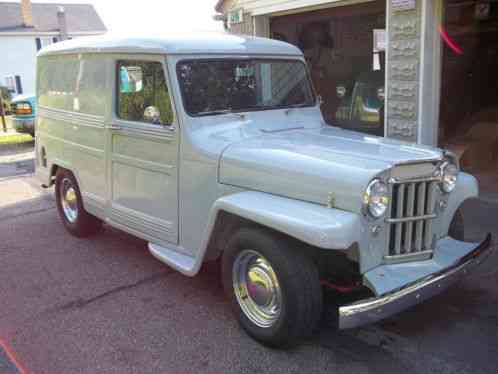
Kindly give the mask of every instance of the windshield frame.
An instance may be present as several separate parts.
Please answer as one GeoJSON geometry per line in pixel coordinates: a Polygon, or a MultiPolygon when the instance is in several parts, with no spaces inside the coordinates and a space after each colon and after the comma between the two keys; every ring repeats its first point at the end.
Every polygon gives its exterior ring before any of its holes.
{"type": "Polygon", "coordinates": [[[308,65],[303,58],[279,57],[256,57],[244,55],[244,56],[211,57],[185,58],[176,62],[175,70],[176,74],[176,79],[178,83],[183,109],[188,116],[195,118],[209,116],[224,115],[234,113],[259,112],[264,111],[300,108],[311,108],[317,106],[318,100],[312,80],[308,65]],[[210,113],[212,112],[197,114],[199,113],[193,113],[187,110],[185,94],[180,77],[180,65],[185,63],[194,62],[222,62],[227,60],[242,61],[273,62],[293,62],[301,64],[304,66],[305,73],[311,90],[311,103],[308,105],[283,105],[268,107],[262,107],[238,109],[231,110],[233,109],[226,108],[226,110],[223,114],[221,109],[219,113],[210,113]]]}

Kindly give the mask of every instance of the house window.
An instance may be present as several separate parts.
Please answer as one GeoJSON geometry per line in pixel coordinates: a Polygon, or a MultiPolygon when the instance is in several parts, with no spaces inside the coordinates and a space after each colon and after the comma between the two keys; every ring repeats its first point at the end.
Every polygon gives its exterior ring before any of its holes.
{"type": "Polygon", "coordinates": [[[21,77],[18,75],[13,75],[11,76],[6,76],[5,79],[6,86],[9,91],[14,94],[22,94],[23,92],[21,80],[21,77]]]}
{"type": "Polygon", "coordinates": [[[43,37],[41,38],[37,38],[35,39],[37,51],[41,50],[40,49],[49,45],[57,42],[57,37],[43,37]]]}
{"type": "Polygon", "coordinates": [[[13,76],[8,76],[4,78],[6,79],[5,80],[6,86],[11,93],[15,92],[15,80],[13,76]]]}

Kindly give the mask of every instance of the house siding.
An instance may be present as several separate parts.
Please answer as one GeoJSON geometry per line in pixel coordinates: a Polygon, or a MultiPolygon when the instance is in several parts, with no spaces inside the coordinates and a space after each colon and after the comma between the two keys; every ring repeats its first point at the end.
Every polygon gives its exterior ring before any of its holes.
{"type": "Polygon", "coordinates": [[[253,17],[248,13],[244,13],[243,16],[243,22],[239,23],[231,24],[230,27],[230,33],[235,34],[255,35],[254,26],[253,17]]]}
{"type": "Polygon", "coordinates": [[[35,36],[0,36],[0,51],[6,51],[2,54],[4,58],[0,58],[0,85],[6,85],[5,77],[11,75],[20,75],[24,94],[35,94],[35,76],[36,52],[37,54],[35,36]]]}
{"type": "MultiPolygon", "coordinates": [[[[23,94],[30,95],[34,95],[36,91],[36,74],[37,38],[48,38],[53,42],[55,38],[60,39],[59,33],[40,33],[42,34],[31,33],[28,35],[8,35],[0,33],[0,51],[8,51],[1,55],[4,57],[0,59],[0,85],[5,87],[6,83],[5,77],[15,75],[20,76],[23,90],[23,94]]],[[[102,32],[93,32],[95,33],[81,34],[76,35],[72,34],[67,35],[72,38],[91,35],[102,34],[102,32]]]]}

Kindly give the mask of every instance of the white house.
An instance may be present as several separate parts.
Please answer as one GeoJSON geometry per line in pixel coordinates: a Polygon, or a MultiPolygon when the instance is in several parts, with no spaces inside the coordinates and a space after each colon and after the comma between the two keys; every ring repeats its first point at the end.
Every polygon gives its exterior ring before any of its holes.
{"type": "Polygon", "coordinates": [[[106,32],[106,27],[92,5],[82,4],[31,3],[30,0],[22,0],[18,2],[0,2],[0,86],[6,86],[15,94],[35,94],[35,68],[37,51],[44,46],[61,40],[84,36],[102,34],[106,32]]]}

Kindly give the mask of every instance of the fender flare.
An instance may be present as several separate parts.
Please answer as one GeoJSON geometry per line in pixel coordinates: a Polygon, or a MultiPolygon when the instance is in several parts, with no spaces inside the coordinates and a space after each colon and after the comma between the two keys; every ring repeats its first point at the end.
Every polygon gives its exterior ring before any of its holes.
{"type": "Polygon", "coordinates": [[[218,215],[222,211],[275,230],[315,247],[326,249],[343,250],[347,249],[360,239],[361,227],[361,217],[357,214],[323,206],[316,204],[255,191],[247,191],[224,196],[215,201],[211,209],[202,247],[202,258],[214,230],[218,215]]]}
{"type": "Polygon", "coordinates": [[[186,256],[174,251],[170,251],[166,248],[161,249],[169,252],[167,256],[160,254],[153,244],[149,243],[149,249],[154,256],[186,275],[193,276],[197,274],[201,267],[208,249],[209,243],[214,232],[220,212],[225,212],[274,230],[316,247],[331,250],[345,250],[359,240],[363,231],[361,225],[361,217],[357,214],[302,201],[255,191],[247,191],[224,196],[215,201],[210,211],[207,223],[199,249],[195,257],[186,256]]]}
{"type": "Polygon", "coordinates": [[[448,233],[451,222],[457,210],[464,202],[466,200],[473,198],[478,197],[479,191],[478,183],[475,177],[469,174],[463,172],[459,172],[457,184],[455,190],[450,193],[448,200],[447,206],[441,228],[443,233],[448,233]]]}

